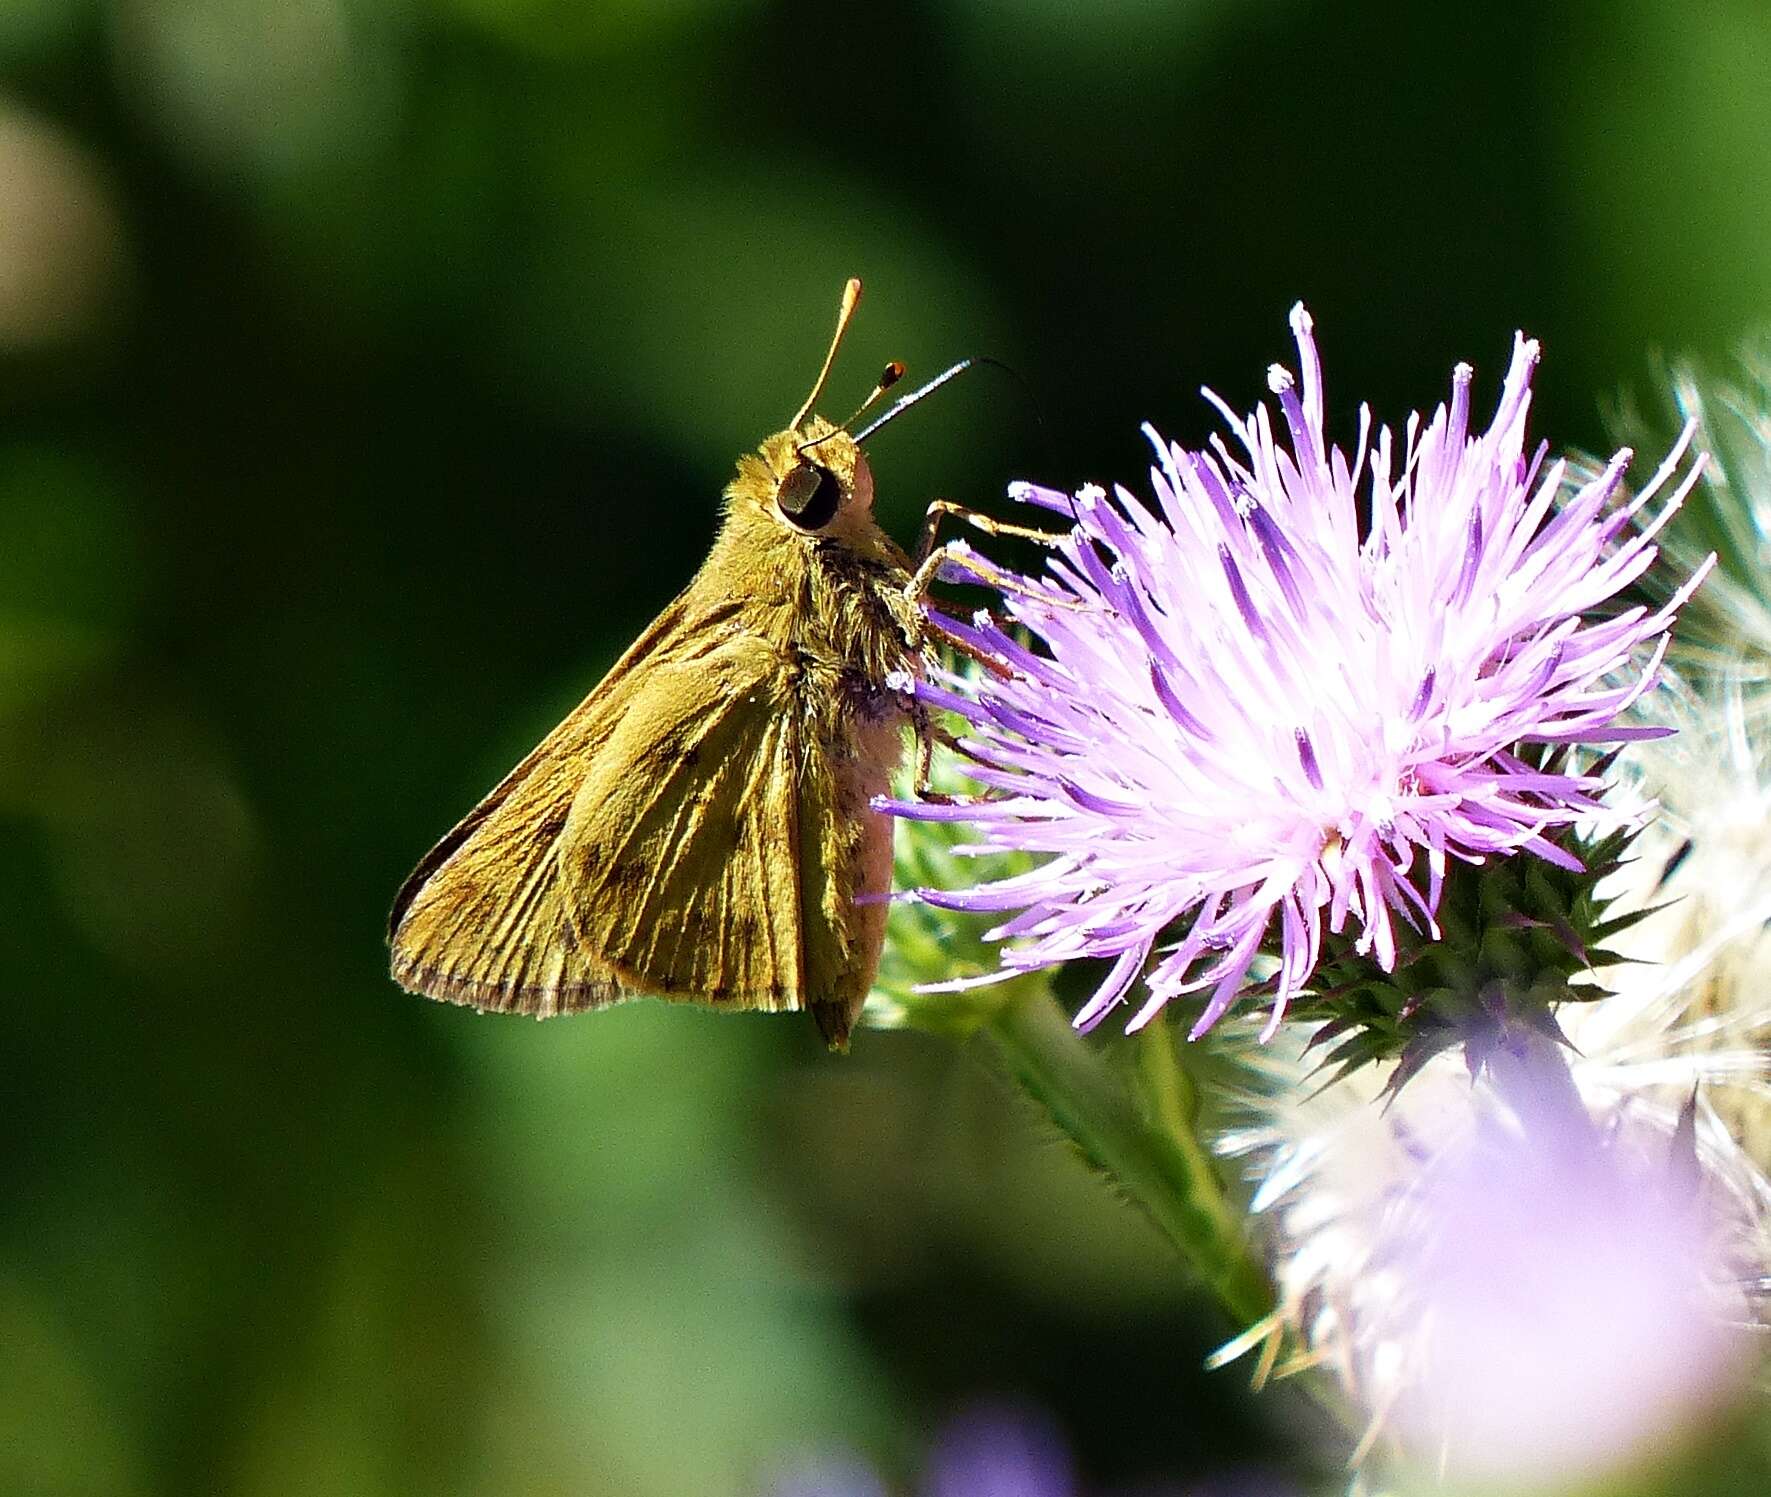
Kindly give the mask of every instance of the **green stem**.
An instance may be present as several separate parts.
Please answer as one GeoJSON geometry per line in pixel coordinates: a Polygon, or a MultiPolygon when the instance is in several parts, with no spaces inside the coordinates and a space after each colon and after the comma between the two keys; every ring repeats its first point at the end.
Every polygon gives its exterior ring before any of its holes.
{"type": "Polygon", "coordinates": [[[1239,1324],[1251,1325],[1273,1309],[1273,1291],[1264,1269],[1250,1250],[1239,1214],[1231,1207],[1215,1170],[1191,1123],[1191,1083],[1177,1064],[1165,1033],[1151,1037],[1139,1058],[1149,1106],[1141,1109],[1124,1080],[1077,1034],[1050,995],[1033,993],[1004,1005],[985,1026],[1008,1068],[1092,1164],[1106,1173],[1193,1265],[1239,1324]]]}

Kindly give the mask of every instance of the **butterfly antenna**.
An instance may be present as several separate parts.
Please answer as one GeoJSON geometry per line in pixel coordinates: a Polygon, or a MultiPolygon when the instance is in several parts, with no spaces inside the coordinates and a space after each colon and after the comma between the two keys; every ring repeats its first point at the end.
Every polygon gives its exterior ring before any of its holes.
{"type": "Polygon", "coordinates": [[[841,425],[841,429],[849,428],[888,391],[898,384],[906,374],[906,366],[902,361],[894,360],[887,364],[873,390],[857,408],[841,425]]]}
{"type": "Polygon", "coordinates": [[[1048,430],[1038,400],[1024,378],[1012,366],[992,357],[980,355],[960,360],[908,394],[903,396],[854,436],[853,441],[858,445],[926,397],[960,375],[975,367],[990,367],[1003,372],[1013,380],[1029,403],[1035,419],[1043,435],[1048,430]]]}
{"type": "Polygon", "coordinates": [[[813,388],[788,424],[788,430],[796,430],[809,412],[822,391],[862,292],[861,279],[851,277],[846,283],[842,297],[836,328],[823,364],[813,388]]]}
{"type": "Polygon", "coordinates": [[[895,360],[888,363],[873,390],[855,411],[845,421],[822,436],[799,445],[796,449],[796,454],[803,454],[810,449],[844,432],[883,395],[904,377],[907,368],[902,362],[895,360]]]}
{"type": "Polygon", "coordinates": [[[996,361],[979,357],[973,357],[960,360],[913,391],[901,398],[854,436],[857,445],[914,405],[953,379],[980,363],[995,363],[996,361]]]}

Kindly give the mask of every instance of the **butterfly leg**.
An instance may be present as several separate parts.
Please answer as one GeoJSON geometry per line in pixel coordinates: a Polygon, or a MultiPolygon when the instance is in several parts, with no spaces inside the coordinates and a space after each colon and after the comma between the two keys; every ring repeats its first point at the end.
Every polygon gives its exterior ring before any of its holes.
{"type": "MultiPolygon", "coordinates": [[[[971,621],[979,625],[986,621],[1005,632],[1020,628],[1019,622],[1003,609],[980,608],[972,611],[971,621]]],[[[919,601],[925,612],[933,616],[937,623],[959,624],[965,622],[957,615],[931,597],[926,597],[919,601]]]]}
{"type": "Polygon", "coordinates": [[[916,748],[916,754],[912,793],[915,799],[932,804],[943,805],[956,804],[957,797],[932,789],[933,751],[936,744],[953,751],[964,753],[957,736],[936,722],[925,704],[913,700],[910,706],[910,717],[916,748]]]}
{"type": "Polygon", "coordinates": [[[1086,606],[1079,600],[1053,589],[1036,587],[1027,580],[998,566],[984,557],[965,541],[956,539],[942,543],[920,561],[905,591],[913,601],[920,601],[946,565],[969,574],[969,580],[995,588],[1006,595],[1025,598],[1049,608],[1083,611],[1086,606]]]}
{"type": "Polygon", "coordinates": [[[926,510],[915,556],[919,564],[932,554],[942,517],[950,515],[993,537],[1012,537],[1054,547],[1062,541],[1063,537],[1031,527],[1004,522],[952,500],[937,498],[930,502],[926,510]]]}
{"type": "Polygon", "coordinates": [[[932,789],[933,756],[935,725],[925,704],[914,700],[911,707],[911,720],[916,752],[912,789],[912,796],[915,800],[940,804],[949,803],[949,797],[932,789]]]}
{"type": "Polygon", "coordinates": [[[948,626],[959,622],[925,598],[921,618],[923,639],[935,640],[978,665],[1000,680],[1012,679],[1014,672],[1003,660],[948,626]]]}

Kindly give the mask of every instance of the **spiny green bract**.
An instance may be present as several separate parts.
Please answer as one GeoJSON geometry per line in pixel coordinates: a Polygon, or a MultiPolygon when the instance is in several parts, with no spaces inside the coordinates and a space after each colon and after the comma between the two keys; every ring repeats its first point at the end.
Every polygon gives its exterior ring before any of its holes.
{"type": "Polygon", "coordinates": [[[1319,1069],[1335,1081],[1371,1063],[1398,1061],[1388,1089],[1394,1094],[1437,1052],[1462,1042],[1474,1073],[1505,1026],[1524,1023],[1560,1040],[1554,1010],[1561,1003],[1602,998],[1605,989],[1576,979],[1627,959],[1608,948],[1612,939],[1653,911],[1641,907],[1616,914],[1597,886],[1621,867],[1639,828],[1624,827],[1590,839],[1567,833],[1555,841],[1585,865],[1574,872],[1525,853],[1449,869],[1438,914],[1439,936],[1400,926],[1395,970],[1384,973],[1369,956],[1357,953],[1351,933],[1329,934],[1310,995],[1292,1010],[1299,1019],[1324,1021],[1311,1046],[1324,1051],[1319,1069]]]}

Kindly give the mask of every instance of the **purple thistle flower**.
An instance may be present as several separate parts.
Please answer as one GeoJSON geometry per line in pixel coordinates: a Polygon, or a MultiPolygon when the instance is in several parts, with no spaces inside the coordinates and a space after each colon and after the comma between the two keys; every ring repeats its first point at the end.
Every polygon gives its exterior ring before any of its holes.
{"type": "Polygon", "coordinates": [[[1393,915],[1431,933],[1448,864],[1523,851],[1575,869],[1580,864],[1548,835],[1598,808],[1596,777],[1534,765],[1520,746],[1612,743],[1665,730],[1617,725],[1618,716],[1653,682],[1674,616],[1702,571],[1656,612],[1637,605],[1590,618],[1654,562],[1653,540],[1698,476],[1695,465],[1651,518],[1643,513],[1686,457],[1689,429],[1641,493],[1616,505],[1630,451],[1578,489],[1542,445],[1527,457],[1524,432],[1538,344],[1518,336],[1497,409],[1485,432],[1470,433],[1470,366],[1457,366],[1449,402],[1424,423],[1411,415],[1401,444],[1363,408],[1351,457],[1325,439],[1321,367],[1307,312],[1291,313],[1303,378],[1271,368],[1279,423],[1264,404],[1244,421],[1208,390],[1232,437],[1192,453],[1144,428],[1156,450],[1153,508],[1126,490],[1010,488],[1017,500],[1074,518],[1042,577],[1014,578],[1002,602],[1042,649],[1031,649],[985,614],[954,631],[1013,674],[937,672],[913,688],[929,705],[965,719],[966,772],[986,793],[957,806],[883,802],[900,817],[969,821],[981,835],[975,850],[1045,854],[1035,869],[959,891],[920,891],[934,905],[1004,916],[988,936],[1005,942],[1000,972],[926,988],[949,991],[1084,957],[1109,959],[1109,973],[1075,1021],[1091,1029],[1145,972],[1148,995],[1127,1026],[1134,1031],[1181,994],[1208,993],[1191,1035],[1206,1031],[1233,1003],[1274,927],[1279,949],[1269,1036],[1317,963],[1324,933],[1356,923],[1357,949],[1390,971],[1396,955],[1393,915]],[[1632,670],[1638,647],[1653,641],[1652,659],[1632,670]]]}

